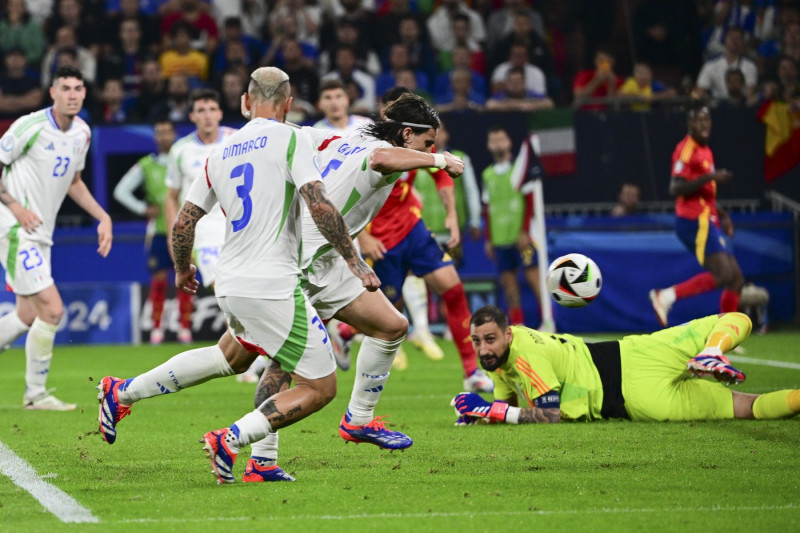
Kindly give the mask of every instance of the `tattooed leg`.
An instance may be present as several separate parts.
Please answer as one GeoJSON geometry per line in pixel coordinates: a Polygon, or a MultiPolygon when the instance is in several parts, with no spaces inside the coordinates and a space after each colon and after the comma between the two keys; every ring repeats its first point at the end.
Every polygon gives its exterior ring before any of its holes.
{"type": "Polygon", "coordinates": [[[319,410],[330,402],[336,395],[336,375],[334,371],[327,376],[317,379],[308,379],[295,374],[290,374],[296,385],[292,388],[285,389],[269,397],[256,408],[266,417],[273,431],[292,424],[319,410]]]}

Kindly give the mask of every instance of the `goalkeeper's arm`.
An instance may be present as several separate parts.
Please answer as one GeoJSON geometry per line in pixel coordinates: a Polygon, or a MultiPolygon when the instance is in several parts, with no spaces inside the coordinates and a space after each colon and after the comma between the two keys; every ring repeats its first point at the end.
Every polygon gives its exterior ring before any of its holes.
{"type": "Polygon", "coordinates": [[[461,416],[478,419],[483,418],[490,422],[499,422],[515,424],[528,423],[555,423],[560,422],[560,404],[558,392],[550,391],[534,400],[534,407],[519,408],[509,403],[517,403],[510,398],[508,402],[499,400],[489,403],[477,394],[473,393],[462,393],[456,396],[451,402],[461,416]]]}

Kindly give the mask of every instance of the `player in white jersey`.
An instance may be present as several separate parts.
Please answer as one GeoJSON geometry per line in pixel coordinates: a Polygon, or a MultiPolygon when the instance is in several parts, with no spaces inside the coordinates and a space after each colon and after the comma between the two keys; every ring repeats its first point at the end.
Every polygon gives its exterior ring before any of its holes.
{"type": "Polygon", "coordinates": [[[373,122],[369,117],[349,114],[350,101],[343,83],[337,79],[325,81],[321,84],[317,107],[324,114],[324,118],[315,123],[313,127],[318,129],[329,130],[340,136],[349,136],[358,133],[361,128],[368,126],[373,122]]]}
{"type": "MultiPolygon", "coordinates": [[[[275,67],[263,67],[253,72],[244,102],[253,119],[209,155],[204,178],[194,183],[175,224],[172,237],[177,287],[190,293],[196,291],[195,266],[190,263],[196,223],[217,200],[226,214],[226,236],[218,267],[216,287],[218,301],[228,320],[229,334],[250,351],[269,354],[290,373],[297,386],[280,392],[229,427],[207,433],[203,441],[219,483],[233,483],[231,471],[239,447],[264,438],[269,432],[291,424],[322,408],[334,398],[336,389],[335,366],[323,324],[299,287],[299,246],[302,228],[300,199],[301,195],[317,227],[343,258],[366,290],[375,291],[381,283],[356,251],[341,214],[329,201],[316,162],[316,151],[308,134],[282,123],[291,105],[289,76],[275,67]]],[[[118,411],[113,414],[111,402],[101,402],[102,428],[118,420],[120,395],[136,381],[117,381],[110,386],[118,411]]],[[[173,373],[171,382],[161,385],[180,389],[198,378],[189,368],[185,376],[173,373]]]]}
{"type": "MultiPolygon", "coordinates": [[[[447,154],[433,156],[428,153],[435,137],[435,129],[430,125],[412,124],[414,128],[397,121],[392,125],[383,125],[380,136],[414,149],[399,148],[371,137],[356,138],[346,148],[347,138],[324,143],[324,137],[319,137],[321,165],[337,207],[354,228],[362,229],[380,207],[393,183],[396,172],[439,164],[455,175],[461,173],[462,161],[447,154]]],[[[410,445],[410,439],[401,434],[383,429],[371,414],[388,374],[394,351],[405,335],[407,322],[382,294],[365,292],[348,277],[346,287],[339,288],[341,258],[330,252],[317,257],[313,279],[318,285],[311,291],[321,316],[337,315],[352,321],[374,337],[364,342],[359,357],[359,375],[348,410],[367,420],[357,431],[370,433],[368,441],[384,447],[400,444],[410,445]],[[375,379],[377,391],[364,391],[361,380],[375,379]],[[372,360],[376,360],[377,369],[374,376],[361,368],[372,360]],[[378,353],[369,357],[370,350],[378,353]]],[[[256,350],[245,350],[227,331],[216,346],[194,350],[177,355],[162,365],[129,381],[108,377],[101,379],[101,432],[110,444],[116,439],[116,425],[129,411],[130,404],[138,400],[172,392],[215,378],[243,372],[259,354],[256,350]],[[169,383],[176,374],[182,387],[163,390],[160,383],[169,383]]],[[[277,481],[289,478],[266,453],[249,462],[245,481],[277,481]]],[[[304,223],[304,252],[307,264],[316,254],[320,247],[307,245],[306,240],[320,244],[323,250],[327,247],[317,236],[309,234],[304,223]]],[[[291,382],[291,376],[275,374],[282,369],[275,365],[268,375],[277,379],[271,385],[277,392],[291,382]]],[[[277,434],[272,434],[264,444],[277,450],[277,434]]],[[[416,103],[422,112],[429,107],[419,98],[416,103]]]]}
{"type": "Polygon", "coordinates": [[[52,357],[55,335],[64,313],[63,303],[52,276],[51,251],[57,213],[66,195],[98,221],[98,253],[106,258],[112,243],[112,225],[110,217],[96,201],[81,178],[91,138],[89,126],[77,116],[82,107],[86,92],[81,71],[72,67],[61,67],[55,71],[50,92],[54,106],[20,117],[0,139],[0,241],[0,261],[6,273],[6,282],[16,295],[16,311],[0,317],[0,347],[7,346],[26,331],[26,389],[22,403],[26,409],[51,410],[74,410],[76,405],[63,402],[47,392],[46,383],[52,357]]]}
{"type": "MultiPolygon", "coordinates": [[[[169,153],[166,181],[168,191],[165,207],[167,228],[170,232],[179,208],[185,200],[192,183],[203,172],[207,158],[213,149],[221,144],[227,136],[232,134],[235,130],[220,126],[222,115],[217,91],[209,89],[199,89],[192,92],[190,96],[191,109],[189,117],[196,127],[195,131],[179,140],[174,144],[169,153]]],[[[198,223],[194,251],[199,272],[205,286],[210,288],[214,284],[216,266],[225,235],[225,218],[218,204],[198,223]]],[[[190,295],[181,292],[178,296],[181,317],[178,338],[179,342],[188,343],[192,341],[191,326],[192,300],[190,295]]]]}

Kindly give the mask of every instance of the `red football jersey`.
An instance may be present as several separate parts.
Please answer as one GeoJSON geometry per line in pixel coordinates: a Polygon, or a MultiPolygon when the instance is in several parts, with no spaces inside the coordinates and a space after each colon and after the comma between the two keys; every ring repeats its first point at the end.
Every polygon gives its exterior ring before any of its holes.
{"type": "MultiPolygon", "coordinates": [[[[691,136],[687,135],[676,147],[672,157],[672,175],[692,181],[715,171],[714,159],[710,148],[697,143],[691,136]]],[[[717,185],[715,181],[708,181],[693,194],[685,196],[678,196],[676,200],[676,215],[683,218],[696,219],[707,210],[710,219],[715,225],[719,226],[716,205],[716,189],[717,185]]]]}
{"type": "MultiPolygon", "coordinates": [[[[370,234],[381,241],[387,249],[392,249],[406,237],[421,218],[421,204],[418,197],[412,190],[416,174],[416,169],[405,173],[397,181],[384,205],[373,220],[369,229],[370,234]]],[[[443,170],[438,170],[432,174],[438,190],[447,186],[453,186],[452,178],[443,170]]]]}

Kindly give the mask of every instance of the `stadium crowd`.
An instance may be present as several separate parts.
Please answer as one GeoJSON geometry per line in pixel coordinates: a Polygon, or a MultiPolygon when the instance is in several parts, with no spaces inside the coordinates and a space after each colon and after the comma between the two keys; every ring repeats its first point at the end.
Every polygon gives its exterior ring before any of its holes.
{"type": "MultiPolygon", "coordinates": [[[[383,91],[398,84],[430,100],[441,111],[517,110],[530,112],[555,106],[567,106],[586,98],[636,98],[638,108],[647,109],[651,101],[681,95],[708,96],[722,106],[752,106],[765,99],[794,99],[798,94],[798,62],[800,58],[800,3],[796,0],[621,0],[616,2],[521,0],[283,0],[1,0],[0,5],[0,53],[4,56],[0,73],[0,118],[14,118],[47,104],[46,89],[57,66],[77,65],[87,81],[89,93],[83,116],[91,124],[149,121],[165,116],[175,121],[187,121],[189,91],[199,87],[213,87],[221,93],[226,121],[240,121],[237,104],[250,72],[259,66],[274,65],[290,74],[295,101],[291,118],[300,122],[313,119],[320,81],[341,78],[350,94],[352,113],[374,114],[383,91]]],[[[588,100],[585,106],[602,106],[604,101],[588,100]]]]}

